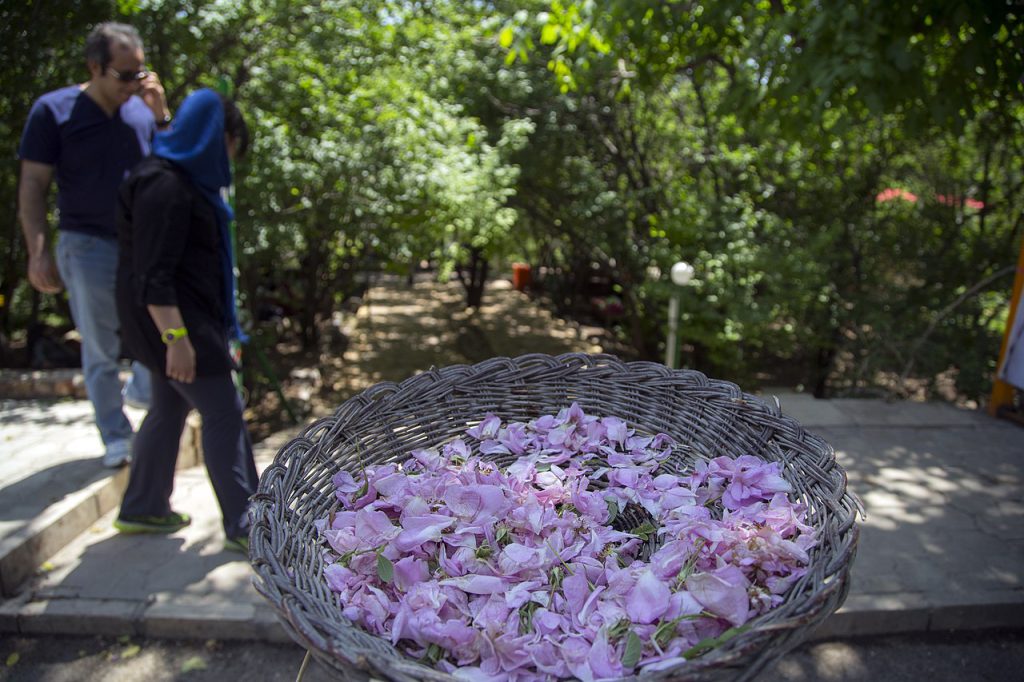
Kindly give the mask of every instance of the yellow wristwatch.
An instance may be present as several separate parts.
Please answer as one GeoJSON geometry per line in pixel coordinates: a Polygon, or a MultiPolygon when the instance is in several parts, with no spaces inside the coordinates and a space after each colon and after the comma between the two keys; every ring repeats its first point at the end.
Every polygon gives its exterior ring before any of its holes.
{"type": "Polygon", "coordinates": [[[184,327],[180,327],[176,328],[169,328],[164,330],[161,334],[161,339],[165,345],[169,345],[188,335],[188,330],[184,327]]]}

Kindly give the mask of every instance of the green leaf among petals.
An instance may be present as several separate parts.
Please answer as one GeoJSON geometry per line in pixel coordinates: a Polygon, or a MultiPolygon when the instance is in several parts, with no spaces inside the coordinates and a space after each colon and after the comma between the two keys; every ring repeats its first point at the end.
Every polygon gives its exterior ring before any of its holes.
{"type": "Polygon", "coordinates": [[[377,573],[379,578],[386,583],[390,583],[393,581],[394,571],[393,563],[386,557],[382,554],[377,554],[377,573]]]}
{"type": "Polygon", "coordinates": [[[627,636],[625,648],[621,661],[624,668],[632,669],[636,666],[640,659],[642,652],[643,645],[642,641],[634,631],[630,630],[627,636]]]}
{"type": "Polygon", "coordinates": [[[606,502],[608,509],[609,516],[605,522],[606,525],[611,525],[614,520],[618,515],[619,511],[618,505],[616,501],[612,499],[607,499],[606,502]]]}

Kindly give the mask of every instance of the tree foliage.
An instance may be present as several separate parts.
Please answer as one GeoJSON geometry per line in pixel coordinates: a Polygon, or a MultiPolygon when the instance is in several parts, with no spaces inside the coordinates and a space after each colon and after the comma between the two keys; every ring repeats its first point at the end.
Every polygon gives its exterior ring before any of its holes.
{"type": "MultiPolygon", "coordinates": [[[[808,2],[636,2],[621,0],[553,1],[541,10],[510,15],[503,29],[510,62],[545,60],[562,93],[580,106],[595,99],[605,121],[601,153],[621,160],[610,188],[616,205],[640,208],[626,215],[626,229],[636,237],[633,274],[622,277],[627,286],[646,264],[665,270],[677,258],[696,262],[699,282],[684,325],[698,366],[737,376],[767,368],[779,359],[798,365],[819,394],[831,387],[854,387],[907,378],[913,370],[929,378],[953,367],[967,395],[983,395],[998,353],[998,325],[1021,232],[1022,186],[1018,158],[1021,145],[1024,24],[1014,3],[916,3],[911,7],[867,0],[838,7],[808,2]],[[917,198],[916,203],[881,201],[894,186],[917,198]],[[953,351],[956,346],[975,349],[970,355],[953,351]]],[[[664,306],[664,286],[646,280],[636,297],[649,300],[651,312],[664,306]]],[[[646,338],[657,337],[654,316],[645,312],[646,338]]]]}
{"type": "MultiPolygon", "coordinates": [[[[134,23],[147,41],[147,60],[162,76],[172,107],[201,84],[233,91],[253,127],[255,147],[236,170],[236,196],[242,289],[255,327],[268,301],[284,302],[304,344],[312,345],[343,299],[358,289],[357,273],[377,267],[404,274],[426,259],[442,277],[456,272],[467,286],[467,303],[477,303],[489,267],[518,259],[534,264],[541,284],[558,307],[613,325],[633,356],[654,359],[663,354],[671,263],[685,259],[697,267],[696,283],[683,293],[685,362],[733,380],[800,381],[821,393],[881,386],[907,394],[913,385],[937,392],[936,376],[954,376],[960,395],[983,396],[991,379],[1024,212],[1024,22],[1013,2],[820,3],[803,0],[598,0],[458,1],[336,0],[327,3],[123,0],[59,5],[40,2],[3,6],[5,70],[0,80],[5,115],[0,132],[12,154],[0,188],[9,208],[4,232],[3,331],[18,334],[33,314],[14,215],[15,149],[27,108],[38,94],[85,76],[79,49],[90,24],[109,17],[134,23]]],[[[61,309],[42,296],[42,311],[61,309]]]]}

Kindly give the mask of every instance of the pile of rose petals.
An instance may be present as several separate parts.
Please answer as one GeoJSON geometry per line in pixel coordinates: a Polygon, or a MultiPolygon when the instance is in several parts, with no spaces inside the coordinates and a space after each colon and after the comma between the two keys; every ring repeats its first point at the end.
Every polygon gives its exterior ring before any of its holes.
{"type": "Polygon", "coordinates": [[[409,654],[465,680],[598,680],[676,666],[729,639],[751,618],[776,606],[792,583],[805,574],[815,532],[805,522],[805,507],[788,499],[791,486],[780,476],[780,465],[751,456],[702,460],[686,476],[667,473],[660,467],[676,446],[668,435],[639,435],[620,418],[589,416],[575,405],[527,423],[503,423],[492,415],[441,448],[415,450],[403,463],[369,466],[355,476],[343,470],[333,478],[340,509],[316,524],[326,546],[324,575],[347,619],[392,642],[409,654]],[[492,460],[496,455],[515,462],[501,469],[492,460]]]}

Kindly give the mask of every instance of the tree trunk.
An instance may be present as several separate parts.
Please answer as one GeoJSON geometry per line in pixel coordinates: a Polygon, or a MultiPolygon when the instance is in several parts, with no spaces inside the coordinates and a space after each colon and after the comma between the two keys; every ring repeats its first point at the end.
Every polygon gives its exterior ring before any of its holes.
{"type": "Polygon", "coordinates": [[[825,399],[830,397],[829,378],[838,353],[841,336],[840,329],[836,328],[832,330],[831,344],[825,346],[819,346],[816,356],[815,376],[813,378],[814,387],[813,392],[814,397],[818,399],[825,399]]]}
{"type": "Polygon", "coordinates": [[[315,209],[310,216],[308,238],[306,252],[300,260],[304,280],[301,294],[302,308],[299,314],[300,336],[303,348],[307,350],[317,346],[319,339],[317,324],[318,303],[321,298],[321,286],[325,279],[324,271],[326,260],[322,248],[321,236],[315,209]]]}
{"type": "Polygon", "coordinates": [[[32,367],[35,350],[39,336],[40,328],[38,321],[41,302],[41,294],[34,287],[30,289],[30,299],[31,303],[29,319],[26,324],[27,333],[25,355],[25,367],[32,367]]]}
{"type": "Polygon", "coordinates": [[[489,269],[489,261],[482,255],[482,250],[476,247],[470,247],[470,253],[469,262],[459,264],[456,270],[457,275],[466,292],[466,301],[467,307],[479,307],[482,302],[482,298],[489,269]]]}
{"type": "Polygon", "coordinates": [[[16,217],[12,222],[13,227],[10,231],[9,249],[5,259],[3,274],[0,278],[0,297],[2,297],[2,304],[0,304],[0,333],[9,337],[11,330],[11,317],[10,312],[12,308],[15,288],[24,271],[19,266],[19,261],[23,256],[20,246],[16,217]]]}

